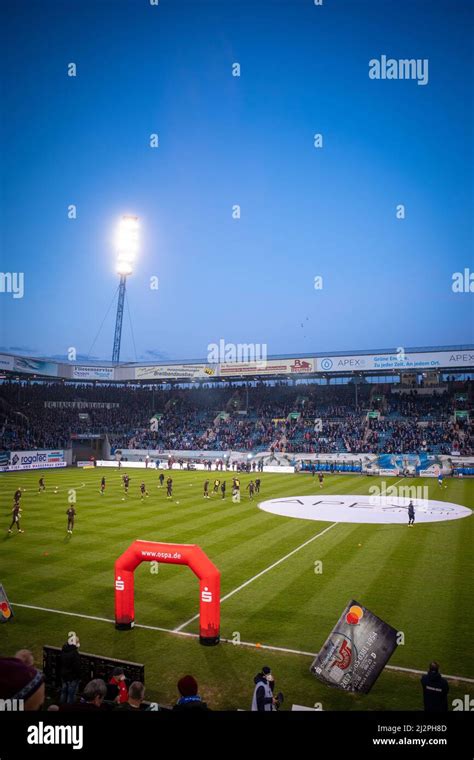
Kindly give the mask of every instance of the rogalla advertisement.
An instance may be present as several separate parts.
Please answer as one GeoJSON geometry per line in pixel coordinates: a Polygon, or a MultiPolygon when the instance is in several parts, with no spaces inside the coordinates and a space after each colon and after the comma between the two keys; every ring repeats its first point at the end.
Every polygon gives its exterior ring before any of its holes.
{"type": "Polygon", "coordinates": [[[353,599],[345,609],[310,668],[311,672],[320,680],[328,685],[352,692],[368,693],[397,647],[397,631],[353,599]]]}

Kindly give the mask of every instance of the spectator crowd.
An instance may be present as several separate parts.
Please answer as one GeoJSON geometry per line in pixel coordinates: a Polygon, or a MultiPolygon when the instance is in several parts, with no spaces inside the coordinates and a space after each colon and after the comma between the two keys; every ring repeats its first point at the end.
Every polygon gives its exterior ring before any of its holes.
{"type": "Polygon", "coordinates": [[[130,449],[219,451],[234,450],[254,452],[269,450],[285,453],[416,453],[420,451],[447,454],[457,451],[465,456],[474,453],[473,427],[469,420],[454,419],[454,409],[467,411],[471,408],[472,384],[467,386],[465,401],[446,386],[440,394],[396,393],[388,386],[354,385],[282,384],[263,384],[164,388],[160,386],[17,381],[0,384],[0,428],[2,449],[23,450],[47,448],[66,448],[82,436],[107,436],[112,449],[130,449]],[[157,430],[150,429],[153,414],[158,416],[157,430]],[[371,411],[380,413],[378,418],[368,416],[371,411]]]}

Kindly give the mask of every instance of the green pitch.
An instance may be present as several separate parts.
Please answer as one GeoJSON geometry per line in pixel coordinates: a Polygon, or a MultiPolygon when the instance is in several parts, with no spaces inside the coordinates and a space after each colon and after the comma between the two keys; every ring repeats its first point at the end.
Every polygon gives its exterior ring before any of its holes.
{"type": "MultiPolygon", "coordinates": [[[[250,708],[254,676],[264,664],[272,666],[278,689],[285,693],[285,710],[295,703],[330,710],[370,709],[393,710],[422,708],[419,675],[396,670],[385,670],[368,696],[355,696],[322,685],[309,672],[310,654],[318,651],[346,604],[353,597],[404,634],[404,644],[398,647],[389,665],[425,671],[430,660],[438,659],[443,673],[474,679],[472,633],[474,620],[473,587],[473,518],[414,526],[338,524],[224,600],[221,609],[221,636],[253,645],[222,643],[214,648],[201,647],[196,639],[146,627],[118,633],[114,624],[113,561],[136,539],[199,544],[221,571],[221,596],[226,596],[327,528],[329,523],[280,517],[258,510],[258,496],[250,502],[245,487],[252,476],[241,475],[242,503],[233,505],[230,494],[232,472],[226,475],[228,495],[223,502],[219,494],[206,501],[201,494],[206,473],[174,471],[174,497],[167,500],[156,471],[132,470],[129,497],[122,495],[121,476],[125,470],[43,470],[47,491],[38,494],[38,472],[4,474],[0,479],[2,534],[0,538],[0,579],[14,607],[15,619],[0,627],[1,654],[12,655],[18,648],[30,648],[41,666],[42,644],[61,646],[71,630],[79,635],[82,651],[145,663],[147,698],[172,705],[176,698],[176,681],[189,672],[198,679],[203,698],[215,709],[250,708]],[[23,534],[7,534],[15,488],[25,488],[21,501],[23,534]],[[77,516],[73,537],[66,535],[69,489],[75,490],[77,516]],[[150,495],[141,502],[138,487],[143,476],[150,495]],[[106,474],[106,494],[99,494],[100,477],[106,474]],[[297,650],[286,653],[265,646],[297,650]]],[[[144,562],[136,572],[136,624],[174,630],[198,612],[198,581],[188,568],[161,564],[157,569],[144,562]]],[[[317,481],[309,475],[275,475],[263,473],[260,500],[321,492],[317,481]]],[[[474,481],[446,479],[442,490],[434,479],[404,481],[404,485],[428,486],[430,498],[474,506],[474,481]]],[[[327,476],[322,493],[368,494],[369,487],[382,481],[358,476],[327,476]]],[[[473,683],[451,682],[450,700],[473,692],[473,683]]],[[[196,634],[196,620],[181,630],[196,634]]]]}

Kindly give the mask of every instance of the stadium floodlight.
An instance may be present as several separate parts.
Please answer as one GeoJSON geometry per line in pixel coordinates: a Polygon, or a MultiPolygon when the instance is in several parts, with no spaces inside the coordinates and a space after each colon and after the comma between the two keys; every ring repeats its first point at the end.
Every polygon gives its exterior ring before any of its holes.
{"type": "Polygon", "coordinates": [[[139,241],[139,222],[138,217],[130,216],[123,216],[118,226],[116,238],[117,262],[117,274],[128,276],[133,272],[133,265],[138,251],[139,241]]]}
{"type": "Polygon", "coordinates": [[[123,216],[117,229],[115,245],[117,254],[116,270],[120,277],[119,292],[112,359],[112,361],[118,363],[120,355],[120,349],[124,306],[126,287],[126,278],[133,273],[133,265],[138,251],[139,241],[139,221],[138,217],[132,216],[123,216]]]}

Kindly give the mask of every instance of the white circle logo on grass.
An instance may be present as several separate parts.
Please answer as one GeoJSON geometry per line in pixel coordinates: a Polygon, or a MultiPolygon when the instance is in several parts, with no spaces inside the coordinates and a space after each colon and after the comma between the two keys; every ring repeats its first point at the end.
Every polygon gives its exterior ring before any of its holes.
{"type": "MultiPolygon", "coordinates": [[[[348,495],[315,495],[313,496],[299,496],[268,500],[260,503],[259,508],[266,512],[282,516],[318,521],[353,523],[406,524],[408,520],[408,507],[410,499],[403,497],[348,495]]],[[[412,499],[415,510],[415,523],[438,522],[463,518],[472,515],[471,509],[453,503],[423,499],[412,499]]]]}

